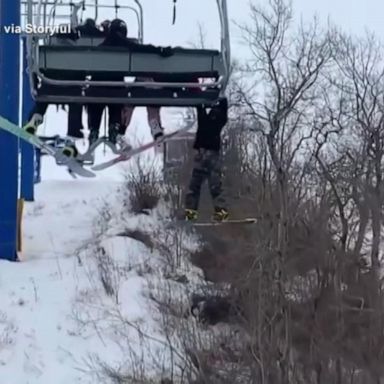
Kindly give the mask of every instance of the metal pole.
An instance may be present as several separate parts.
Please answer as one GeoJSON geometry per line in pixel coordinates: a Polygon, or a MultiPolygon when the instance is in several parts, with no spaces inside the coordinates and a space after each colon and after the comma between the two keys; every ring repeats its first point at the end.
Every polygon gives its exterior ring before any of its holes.
{"type": "MultiPolygon", "coordinates": [[[[21,196],[26,201],[34,201],[34,186],[35,152],[34,146],[24,141],[20,143],[21,147],[21,196]]],[[[22,38],[23,48],[23,67],[22,90],[22,124],[26,123],[33,105],[33,101],[31,94],[28,71],[27,64],[27,54],[26,37],[22,38]]]]}
{"type": "MultiPolygon", "coordinates": [[[[0,129],[0,246],[0,259],[6,259],[12,261],[17,261],[17,213],[18,191],[18,138],[0,129]]],[[[20,51],[20,38],[19,34],[5,33],[4,28],[0,32],[0,82],[1,86],[0,95],[0,114],[14,123],[19,124],[19,109],[20,51]]],[[[0,24],[1,28],[13,25],[20,26],[20,19],[21,7],[20,0],[0,0],[0,24]]]]}
{"type": "Polygon", "coordinates": [[[228,84],[231,71],[231,52],[230,37],[229,22],[227,4],[227,0],[217,0],[218,5],[221,24],[221,53],[222,53],[226,69],[226,75],[223,82],[222,92],[221,96],[224,96],[225,90],[228,84]]]}
{"type": "Polygon", "coordinates": [[[139,9],[140,17],[139,38],[139,40],[142,44],[144,41],[144,19],[143,8],[139,0],[134,0],[134,1],[137,5],[139,9]]]}

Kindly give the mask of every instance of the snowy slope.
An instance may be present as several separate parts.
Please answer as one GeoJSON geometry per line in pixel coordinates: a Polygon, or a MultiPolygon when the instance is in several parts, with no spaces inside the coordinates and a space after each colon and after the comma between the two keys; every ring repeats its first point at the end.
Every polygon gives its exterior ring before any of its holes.
{"type": "MultiPolygon", "coordinates": [[[[130,238],[113,236],[123,228],[137,229],[149,233],[161,233],[161,225],[151,216],[128,217],[121,207],[123,174],[128,164],[100,173],[95,180],[73,180],[62,167],[57,167],[51,159],[43,157],[42,183],[36,186],[36,202],[26,203],[23,224],[23,250],[20,263],[0,262],[0,384],[38,384],[91,383],[100,382],[100,361],[119,370],[130,371],[141,360],[149,373],[165,371],[169,363],[169,353],[155,320],[157,316],[148,298],[148,281],[161,281],[164,262],[159,253],[138,241],[130,238]],[[110,221],[105,225],[106,212],[111,214],[110,221]],[[154,270],[158,273],[148,278],[154,270]]],[[[41,134],[61,133],[65,132],[66,119],[56,115],[55,111],[49,113],[46,126],[51,128],[41,134]],[[53,126],[51,120],[63,124],[53,126]]],[[[97,158],[103,158],[103,154],[98,152],[97,158]]]]}

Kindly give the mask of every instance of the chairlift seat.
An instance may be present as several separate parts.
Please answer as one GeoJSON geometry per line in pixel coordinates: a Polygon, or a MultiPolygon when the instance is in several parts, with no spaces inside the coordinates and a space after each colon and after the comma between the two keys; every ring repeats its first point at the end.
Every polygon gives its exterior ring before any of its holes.
{"type": "MultiPolygon", "coordinates": [[[[32,97],[37,102],[46,102],[50,104],[81,104],[102,103],[115,104],[122,103],[134,106],[195,106],[217,101],[227,87],[230,69],[230,54],[227,0],[217,0],[221,29],[221,51],[175,48],[172,57],[162,57],[155,53],[134,52],[122,47],[110,47],[100,46],[105,37],[85,35],[87,28],[79,28],[80,38],[75,32],[48,37],[44,34],[37,34],[27,39],[28,69],[32,97]],[[123,78],[136,78],[136,83],[123,82],[123,78]],[[108,82],[101,86],[98,81],[108,82]],[[204,84],[195,84],[202,79],[204,84]],[[147,84],[137,84],[141,81],[147,84]]],[[[33,1],[24,1],[26,8],[23,14],[29,24],[39,19],[42,26],[55,25],[56,19],[65,19],[67,25],[69,16],[71,26],[78,24],[78,11],[85,8],[85,4],[75,4],[70,1],[54,1],[42,0],[37,2],[33,1]]],[[[109,3],[103,4],[96,2],[90,6],[95,8],[95,22],[102,8],[115,8],[116,14],[119,9],[131,10],[135,13],[138,23],[138,39],[130,39],[141,44],[143,40],[143,8],[140,0],[134,0],[134,4],[117,4],[123,0],[117,0],[114,5],[109,3]]]]}
{"type": "Polygon", "coordinates": [[[64,80],[62,85],[52,85],[42,79],[40,85],[36,87],[35,100],[55,104],[70,103],[119,103],[140,106],[154,105],[163,106],[195,106],[214,102],[218,99],[221,89],[217,86],[207,84],[204,89],[172,86],[173,82],[188,83],[196,82],[198,78],[211,78],[218,79],[225,69],[220,52],[215,50],[209,50],[174,48],[172,57],[163,57],[155,53],[134,52],[122,47],[95,46],[92,37],[72,45],[59,45],[58,41],[51,41],[51,45],[43,45],[39,47],[39,70],[46,78],[64,80]],[[92,77],[98,81],[100,76],[112,82],[122,81],[123,77],[152,78],[154,87],[142,86],[123,86],[116,84],[116,86],[98,86],[92,85],[92,77]],[[85,80],[86,76],[90,81],[85,85],[71,85],[71,80],[85,80]],[[156,87],[156,82],[168,82],[168,87],[156,87]]]}
{"type": "Polygon", "coordinates": [[[174,48],[174,54],[169,57],[162,57],[155,53],[147,53],[130,51],[123,47],[117,47],[84,45],[80,42],[75,45],[44,45],[39,47],[39,69],[43,74],[48,71],[60,71],[64,75],[66,71],[78,72],[85,76],[91,76],[95,74],[107,74],[120,75],[128,77],[153,77],[157,75],[165,74],[170,76],[179,74],[183,74],[196,77],[214,78],[218,78],[224,70],[224,65],[219,51],[213,50],[188,49],[182,48],[174,48]]]}

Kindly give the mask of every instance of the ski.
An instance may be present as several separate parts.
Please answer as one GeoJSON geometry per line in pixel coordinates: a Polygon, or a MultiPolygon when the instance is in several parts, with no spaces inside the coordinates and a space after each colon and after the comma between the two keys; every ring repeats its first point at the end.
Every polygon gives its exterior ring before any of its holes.
{"type": "Polygon", "coordinates": [[[68,168],[71,174],[75,174],[84,177],[95,177],[96,175],[92,172],[82,167],[81,163],[79,163],[76,159],[70,158],[63,154],[61,150],[56,149],[52,146],[47,144],[37,136],[29,133],[22,128],[13,123],[1,116],[0,117],[0,128],[14,135],[47,153],[49,155],[55,158],[56,163],[60,163],[68,168]]]}
{"type": "Polygon", "coordinates": [[[108,161],[92,166],[91,169],[96,171],[103,170],[112,166],[118,163],[123,162],[128,160],[134,156],[144,152],[149,149],[162,144],[171,138],[176,136],[183,132],[187,131],[192,128],[193,124],[192,120],[187,126],[171,133],[165,135],[159,140],[150,142],[139,147],[127,150],[123,150],[120,155],[108,161]]]}

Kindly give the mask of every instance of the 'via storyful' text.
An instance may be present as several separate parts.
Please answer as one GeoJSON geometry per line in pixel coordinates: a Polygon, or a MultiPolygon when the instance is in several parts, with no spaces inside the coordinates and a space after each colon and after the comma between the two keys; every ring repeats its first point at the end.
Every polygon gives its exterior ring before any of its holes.
{"type": "Polygon", "coordinates": [[[62,24],[63,25],[43,26],[41,25],[39,26],[31,24],[26,24],[23,29],[20,25],[11,24],[7,25],[1,27],[2,33],[11,34],[45,34],[51,36],[55,34],[67,34],[71,32],[71,26],[62,24]]]}

